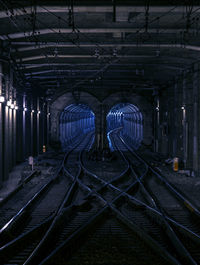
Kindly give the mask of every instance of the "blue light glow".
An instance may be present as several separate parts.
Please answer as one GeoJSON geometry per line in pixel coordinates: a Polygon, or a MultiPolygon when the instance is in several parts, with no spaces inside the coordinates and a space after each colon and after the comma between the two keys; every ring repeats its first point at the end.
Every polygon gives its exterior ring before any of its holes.
{"type": "Polygon", "coordinates": [[[136,149],[138,149],[143,139],[143,118],[142,114],[139,109],[135,105],[127,103],[121,103],[116,105],[110,110],[110,111],[107,116],[107,136],[109,144],[111,151],[115,150],[115,149],[110,138],[110,133],[111,131],[116,129],[120,129],[120,133],[123,138],[131,145],[136,149]]]}
{"type": "Polygon", "coordinates": [[[77,140],[85,134],[95,130],[95,116],[91,109],[86,105],[82,104],[71,104],[64,109],[60,116],[60,139],[63,151],[64,150],[66,150],[68,146],[72,146],[77,140]]]}

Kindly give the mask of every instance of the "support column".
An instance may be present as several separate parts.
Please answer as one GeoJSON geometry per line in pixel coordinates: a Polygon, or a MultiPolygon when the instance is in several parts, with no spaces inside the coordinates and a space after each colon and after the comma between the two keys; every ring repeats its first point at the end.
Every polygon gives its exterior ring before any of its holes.
{"type": "MultiPolygon", "coordinates": [[[[3,146],[3,102],[0,102],[0,188],[3,181],[3,165],[4,161],[3,146]]],[[[3,73],[2,64],[0,61],[0,96],[3,96],[2,85],[2,81],[3,73]]]]}
{"type": "Polygon", "coordinates": [[[199,164],[199,149],[198,149],[199,135],[198,131],[199,125],[199,91],[198,93],[199,87],[199,65],[197,64],[196,63],[194,67],[193,86],[193,168],[195,176],[199,175],[200,174],[199,169],[200,165],[199,164]]]}
{"type": "Polygon", "coordinates": [[[174,90],[173,105],[173,109],[171,117],[172,117],[173,128],[172,129],[172,153],[173,157],[176,157],[177,155],[177,136],[178,138],[177,131],[177,111],[178,111],[177,107],[178,101],[177,103],[177,98],[178,94],[177,96],[178,91],[177,86],[177,81],[174,86],[174,90]]]}
{"type": "Polygon", "coordinates": [[[17,135],[16,137],[17,131],[16,123],[17,115],[17,109],[15,109],[19,107],[17,107],[16,94],[16,89],[15,87],[13,92],[14,98],[14,104],[15,108],[13,110],[13,147],[12,151],[13,155],[13,165],[16,165],[16,145],[17,135]]]}
{"type": "Polygon", "coordinates": [[[154,101],[154,151],[157,152],[159,151],[159,142],[160,126],[160,105],[159,96],[157,96],[159,95],[155,96],[154,101]]]}
{"type": "Polygon", "coordinates": [[[188,153],[188,128],[187,124],[186,109],[186,96],[187,84],[187,80],[185,76],[184,75],[183,84],[183,90],[182,107],[182,117],[183,139],[183,159],[185,167],[187,163],[188,153]]]}
{"type": "Polygon", "coordinates": [[[47,146],[49,145],[49,140],[50,126],[50,112],[49,103],[47,103],[47,127],[46,132],[47,146]]]}
{"type": "MultiPolygon", "coordinates": [[[[8,177],[9,171],[9,165],[10,153],[9,136],[9,107],[7,106],[5,106],[4,121],[4,179],[5,181],[8,177]]],[[[6,78],[6,104],[9,99],[9,77],[7,73],[6,78]]]]}
{"type": "Polygon", "coordinates": [[[100,149],[100,141],[101,135],[100,137],[101,133],[101,107],[100,105],[96,113],[94,114],[96,114],[95,117],[95,148],[100,149]]]}
{"type": "Polygon", "coordinates": [[[26,155],[26,96],[24,93],[23,98],[23,115],[22,119],[23,135],[22,143],[23,149],[23,160],[25,159],[26,155]]]}
{"type": "Polygon", "coordinates": [[[108,110],[106,105],[102,105],[102,141],[103,141],[102,145],[102,149],[107,148],[109,148],[109,145],[107,137],[107,116],[108,110]]]}
{"type": "Polygon", "coordinates": [[[33,126],[34,118],[33,114],[34,116],[34,110],[32,105],[31,110],[31,147],[30,152],[32,157],[34,154],[33,146],[34,138],[33,130],[34,128],[33,126]]]}
{"type": "MultiPolygon", "coordinates": [[[[9,162],[8,160],[9,164],[9,170],[10,172],[13,166],[13,151],[12,153],[13,149],[12,151],[13,145],[13,113],[12,113],[13,111],[10,107],[9,110],[9,162]]],[[[11,100],[12,102],[12,99],[11,100]]]]}
{"type": "Polygon", "coordinates": [[[38,97],[37,99],[37,155],[39,155],[40,151],[40,102],[38,97]]]}

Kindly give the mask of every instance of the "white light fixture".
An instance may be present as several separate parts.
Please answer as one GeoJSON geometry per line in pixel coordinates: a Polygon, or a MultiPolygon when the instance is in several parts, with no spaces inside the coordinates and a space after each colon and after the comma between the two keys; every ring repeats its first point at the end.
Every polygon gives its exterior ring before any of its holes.
{"type": "Polygon", "coordinates": [[[7,101],[7,106],[11,106],[11,101],[9,101],[11,100],[7,101]]]}
{"type": "Polygon", "coordinates": [[[15,105],[14,107],[14,104],[11,104],[10,107],[12,109],[14,109],[15,105]]]}
{"type": "Polygon", "coordinates": [[[27,108],[25,106],[24,111],[27,111],[27,108]]]}
{"type": "Polygon", "coordinates": [[[183,106],[180,108],[183,110],[186,108],[183,106]]]}
{"type": "Polygon", "coordinates": [[[48,113],[48,116],[50,116],[50,113],[48,113]]]}
{"type": "Polygon", "coordinates": [[[18,106],[15,106],[15,110],[18,110],[18,106]]]}
{"type": "Polygon", "coordinates": [[[4,96],[0,96],[0,103],[6,102],[5,101],[5,97],[4,96]]]}
{"type": "Polygon", "coordinates": [[[156,110],[159,111],[159,107],[156,107],[156,110]]]}
{"type": "Polygon", "coordinates": [[[34,110],[32,110],[32,113],[34,113],[34,110]]]}
{"type": "Polygon", "coordinates": [[[42,112],[38,111],[38,115],[39,114],[42,112]]]}

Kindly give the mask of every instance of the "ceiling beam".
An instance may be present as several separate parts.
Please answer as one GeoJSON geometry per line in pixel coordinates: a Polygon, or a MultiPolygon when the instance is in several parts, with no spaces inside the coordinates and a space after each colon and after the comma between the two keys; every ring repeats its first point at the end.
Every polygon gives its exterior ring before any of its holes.
{"type": "MultiPolygon", "coordinates": [[[[128,44],[122,43],[118,44],[114,43],[106,44],[101,44],[85,43],[79,43],[78,47],[94,48],[98,47],[107,48],[111,48],[116,47],[120,49],[125,47],[129,48],[154,48],[158,49],[163,48],[169,48],[173,49],[175,48],[193,50],[199,52],[200,52],[200,46],[192,45],[184,45],[180,43],[172,44],[159,44],[159,47],[158,44],[146,44],[126,43],[128,44]]],[[[37,43],[37,45],[17,48],[17,52],[32,51],[38,49],[43,49],[53,47],[53,48],[57,47],[62,48],[74,48],[75,46],[74,44],[56,43],[46,43],[48,44],[41,43],[37,43]]],[[[13,45],[25,45],[28,43],[24,42],[20,43],[16,42],[12,42],[13,45]]],[[[16,49],[12,49],[12,52],[16,52],[16,49]]],[[[30,44],[33,45],[32,41],[30,44]]]]}
{"type": "MultiPolygon", "coordinates": [[[[139,29],[140,33],[145,32],[145,29],[134,28],[130,26],[131,27],[123,28],[79,28],[79,32],[82,33],[98,34],[103,33],[138,33],[139,29]]],[[[37,33],[35,33],[35,36],[40,36],[48,34],[66,34],[73,33],[71,28],[60,28],[62,29],[56,28],[47,28],[45,29],[37,29],[37,33]]],[[[0,39],[3,40],[17,39],[24,38],[29,38],[32,36],[33,30],[29,31],[13,33],[4,34],[0,35],[0,39]]],[[[162,32],[159,33],[160,35],[165,34],[175,34],[185,30],[184,28],[162,28],[162,32]]],[[[147,33],[153,33],[158,34],[158,29],[156,28],[149,28],[147,33]]]]}
{"type": "MultiPolygon", "coordinates": [[[[98,69],[75,69],[77,70],[69,69],[51,69],[40,71],[24,73],[25,76],[39,76],[43,74],[51,74],[49,73],[58,74],[62,74],[69,73],[67,74],[76,73],[92,73],[98,71],[99,71],[99,67],[98,69]]],[[[135,71],[139,66],[138,65],[134,65],[134,68],[130,69],[126,68],[128,69],[111,69],[111,68],[107,71],[110,73],[129,73],[135,71]]],[[[179,67],[167,65],[159,64],[149,64],[147,65],[155,68],[157,68],[156,67],[160,69],[160,67],[175,70],[179,70],[183,69],[183,67],[179,67]]],[[[141,66],[139,67],[141,68],[143,67],[141,66]]]]}
{"type": "MultiPolygon", "coordinates": [[[[109,13],[113,12],[113,8],[112,5],[102,6],[97,6],[93,5],[89,6],[78,6],[74,5],[74,13],[83,13],[87,12],[98,13],[109,13]]],[[[184,5],[174,6],[170,5],[166,6],[167,5],[163,6],[150,6],[149,12],[152,13],[184,13],[185,11],[185,7],[184,5]]],[[[14,15],[15,16],[21,16],[29,14],[29,16],[32,12],[32,7],[27,7],[23,8],[19,8],[13,9],[13,12],[9,11],[1,11],[0,14],[0,19],[9,17],[14,15]]],[[[45,6],[37,5],[37,14],[42,13],[64,13],[68,12],[68,9],[64,6],[45,6]]],[[[116,6],[116,13],[130,13],[128,12],[140,13],[145,11],[145,7],[141,5],[142,6],[137,6],[125,5],[123,6],[119,5],[121,6],[116,6]]],[[[199,5],[195,5],[193,8],[196,14],[200,12],[199,5]]]]}
{"type": "MultiPolygon", "coordinates": [[[[47,59],[51,59],[51,58],[55,59],[70,58],[74,59],[77,58],[81,58],[85,59],[90,58],[97,58],[93,55],[89,55],[75,54],[63,54],[61,55],[57,55],[56,57],[53,55],[46,55],[48,56],[42,55],[28,57],[24,57],[19,59],[16,59],[16,62],[23,62],[35,60],[47,59]]],[[[129,58],[127,59],[136,58],[156,58],[156,55],[118,55],[117,58],[129,58]]],[[[101,55],[100,58],[108,58],[112,59],[115,58],[108,54],[109,55],[101,55]]]]}

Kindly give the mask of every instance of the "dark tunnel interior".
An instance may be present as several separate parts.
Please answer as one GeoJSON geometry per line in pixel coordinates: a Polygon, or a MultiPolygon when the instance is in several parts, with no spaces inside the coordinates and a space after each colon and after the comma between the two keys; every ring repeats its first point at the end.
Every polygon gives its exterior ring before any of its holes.
{"type": "Polygon", "coordinates": [[[150,265],[200,265],[200,0],[47,0],[0,0],[0,265],[150,265]]]}

